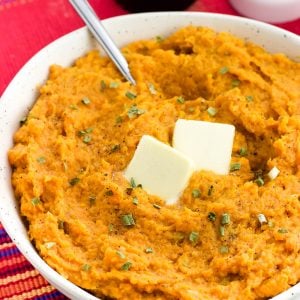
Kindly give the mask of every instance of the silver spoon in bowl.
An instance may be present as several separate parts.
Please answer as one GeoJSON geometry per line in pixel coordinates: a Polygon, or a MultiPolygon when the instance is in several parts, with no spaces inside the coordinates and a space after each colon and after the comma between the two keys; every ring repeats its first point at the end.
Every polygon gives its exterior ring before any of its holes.
{"type": "Polygon", "coordinates": [[[113,41],[103,26],[100,20],[92,8],[86,0],[70,0],[70,2],[79,15],[85,23],[93,35],[102,47],[106,53],[111,59],[122,74],[132,85],[136,85],[136,83],[130,72],[127,61],[123,55],[113,41]]]}

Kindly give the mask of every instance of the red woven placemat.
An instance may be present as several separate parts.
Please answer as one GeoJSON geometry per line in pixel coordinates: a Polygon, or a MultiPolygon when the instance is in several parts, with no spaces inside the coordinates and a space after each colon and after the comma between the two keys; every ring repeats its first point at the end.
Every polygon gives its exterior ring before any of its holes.
{"type": "MultiPolygon", "coordinates": [[[[0,77],[0,96],[8,84],[16,73],[26,62],[31,57],[39,50],[55,39],[71,31],[83,26],[83,24],[68,2],[68,0],[0,0],[0,64],[1,68],[0,77]]],[[[54,299],[68,299],[49,285],[43,278],[20,253],[6,233],[0,222],[0,299],[4,300],[43,299],[41,300],[54,299]]],[[[237,15],[230,5],[227,0],[198,0],[189,10],[212,12],[237,15]]],[[[101,18],[105,18],[127,13],[112,0],[91,0],[89,1],[101,18]]],[[[300,19],[292,22],[281,24],[279,26],[300,35],[300,19]]]]}

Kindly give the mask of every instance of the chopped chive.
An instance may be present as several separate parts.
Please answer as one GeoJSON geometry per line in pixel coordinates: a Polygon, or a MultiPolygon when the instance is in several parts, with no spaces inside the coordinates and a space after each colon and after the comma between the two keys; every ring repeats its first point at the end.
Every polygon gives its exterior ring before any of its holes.
{"type": "Polygon", "coordinates": [[[258,214],[257,217],[260,224],[263,225],[264,223],[268,223],[268,222],[264,214],[258,214]]]}
{"type": "Polygon", "coordinates": [[[245,97],[248,102],[252,102],[254,99],[254,97],[250,95],[248,95],[245,97]]]}
{"type": "Polygon", "coordinates": [[[35,206],[41,203],[40,198],[39,197],[35,197],[31,199],[32,206],[33,205],[35,206]]]}
{"type": "Polygon", "coordinates": [[[139,115],[144,114],[146,111],[143,109],[138,108],[136,104],[133,105],[128,109],[127,114],[130,119],[134,118],[139,115]]]}
{"type": "Polygon", "coordinates": [[[85,105],[89,105],[91,102],[89,98],[85,97],[80,101],[85,105]]]}
{"type": "Polygon", "coordinates": [[[241,163],[239,162],[234,162],[236,163],[232,163],[230,167],[230,172],[233,172],[241,169],[241,163]]]}
{"type": "Polygon", "coordinates": [[[273,180],[279,175],[280,171],[275,165],[269,172],[268,174],[267,174],[270,180],[273,180]]]}
{"type": "Polygon", "coordinates": [[[185,100],[183,96],[180,96],[177,98],[177,102],[181,104],[185,103],[185,100]]]}
{"type": "Polygon", "coordinates": [[[88,133],[92,133],[93,132],[93,128],[91,127],[88,128],[84,130],[86,131],[84,132],[88,133]]]}
{"type": "Polygon", "coordinates": [[[104,80],[101,80],[100,87],[101,87],[101,91],[102,91],[106,88],[106,84],[104,80]]]}
{"type": "Polygon", "coordinates": [[[117,116],[115,120],[115,123],[118,124],[122,123],[123,120],[121,116],[117,116]]]}
{"type": "Polygon", "coordinates": [[[232,87],[238,87],[240,85],[241,81],[238,79],[233,79],[231,83],[232,87]]]}
{"type": "Polygon", "coordinates": [[[222,245],[219,249],[220,253],[223,254],[227,254],[229,251],[228,246],[222,245]]]}
{"type": "Polygon", "coordinates": [[[139,201],[138,203],[138,198],[137,197],[133,197],[132,203],[135,205],[138,205],[139,201]]]}
{"type": "Polygon", "coordinates": [[[135,224],[135,222],[133,217],[132,214],[125,214],[127,215],[122,215],[121,218],[121,222],[122,220],[123,225],[128,226],[136,225],[135,224]]]}
{"type": "Polygon", "coordinates": [[[194,231],[192,231],[189,235],[189,240],[194,246],[198,241],[199,237],[199,233],[194,231]]]}
{"type": "Polygon", "coordinates": [[[119,87],[119,83],[117,82],[111,82],[109,86],[109,88],[115,89],[119,87]]]}
{"type": "Polygon", "coordinates": [[[56,243],[54,242],[48,242],[44,243],[44,247],[47,249],[50,249],[56,245],[56,243]]]}
{"type": "Polygon", "coordinates": [[[134,178],[131,178],[130,180],[130,184],[132,188],[136,188],[137,186],[135,181],[134,178]]]}
{"type": "Polygon", "coordinates": [[[145,253],[149,254],[147,253],[153,253],[153,249],[151,247],[147,247],[145,250],[145,253]]]}
{"type": "Polygon", "coordinates": [[[114,194],[112,190],[107,190],[105,193],[106,196],[112,196],[114,194]]]}
{"type": "Polygon", "coordinates": [[[225,236],[225,227],[224,226],[220,226],[219,229],[220,234],[221,236],[225,236]]]}
{"type": "Polygon", "coordinates": [[[241,156],[245,156],[249,153],[248,152],[247,148],[243,147],[241,147],[239,151],[239,155],[241,156]]]}
{"type": "Polygon", "coordinates": [[[201,194],[201,191],[198,189],[194,189],[192,192],[192,197],[195,198],[199,198],[201,194]]]}
{"type": "Polygon", "coordinates": [[[25,116],[24,117],[23,116],[19,122],[21,127],[22,126],[27,122],[27,117],[25,116]]]}
{"type": "Polygon", "coordinates": [[[83,140],[83,142],[87,144],[91,142],[92,138],[90,135],[85,135],[82,140],[83,140]]]}
{"type": "Polygon", "coordinates": [[[152,95],[156,95],[156,90],[153,84],[152,83],[148,83],[148,88],[150,92],[152,95]]]}
{"type": "Polygon", "coordinates": [[[78,108],[75,104],[71,104],[70,106],[69,104],[69,108],[73,110],[77,110],[78,108]]]}
{"type": "Polygon", "coordinates": [[[126,258],[125,254],[120,251],[116,251],[116,253],[121,259],[125,259],[126,258]]]}
{"type": "Polygon", "coordinates": [[[213,107],[208,107],[207,112],[211,117],[215,116],[217,113],[217,109],[213,107]]]}
{"type": "Polygon", "coordinates": [[[213,212],[209,212],[208,215],[208,220],[212,222],[214,222],[216,219],[216,214],[213,212]]]}
{"type": "Polygon", "coordinates": [[[46,162],[46,158],[42,156],[40,157],[38,157],[37,160],[38,163],[43,164],[46,162]]]}
{"type": "Polygon", "coordinates": [[[162,42],[163,41],[163,37],[159,36],[155,36],[157,37],[155,38],[158,43],[162,42]]]}
{"type": "Polygon", "coordinates": [[[262,177],[258,177],[255,181],[255,183],[259,186],[263,186],[264,184],[264,179],[263,181],[262,177]]]}
{"type": "Polygon", "coordinates": [[[132,100],[136,98],[138,96],[136,94],[130,91],[127,91],[125,94],[126,97],[132,100]]]}
{"type": "Polygon", "coordinates": [[[278,231],[279,233],[284,234],[288,233],[288,230],[284,228],[279,228],[278,231]]]}
{"type": "Polygon", "coordinates": [[[126,271],[130,270],[131,266],[132,268],[132,263],[131,262],[127,262],[125,263],[121,266],[121,270],[126,271]]]}
{"type": "Polygon", "coordinates": [[[73,178],[69,180],[69,184],[72,186],[76,185],[78,182],[79,184],[80,178],[76,177],[74,178],[73,178]]]}
{"type": "Polygon", "coordinates": [[[116,152],[120,150],[120,144],[116,144],[111,147],[111,152],[110,150],[111,153],[116,152]]]}
{"type": "Polygon", "coordinates": [[[223,213],[221,217],[221,224],[224,225],[230,224],[230,215],[227,213],[223,213]]]}
{"type": "Polygon", "coordinates": [[[82,271],[88,272],[90,270],[91,266],[88,264],[84,264],[82,267],[82,271]]]}
{"type": "Polygon", "coordinates": [[[90,206],[94,205],[96,200],[96,196],[92,195],[90,196],[89,196],[88,200],[89,198],[89,202],[90,206]]]}
{"type": "Polygon", "coordinates": [[[138,184],[137,187],[138,188],[142,188],[142,184],[138,184]]]}
{"type": "Polygon", "coordinates": [[[153,207],[157,209],[162,209],[160,208],[162,207],[157,204],[153,204],[153,207]]]}
{"type": "Polygon", "coordinates": [[[225,66],[221,68],[220,67],[219,73],[222,75],[226,74],[229,70],[230,69],[226,66],[225,66]]]}
{"type": "Polygon", "coordinates": [[[208,194],[207,192],[208,196],[211,196],[213,192],[214,187],[215,186],[211,185],[208,190],[208,194]]]}

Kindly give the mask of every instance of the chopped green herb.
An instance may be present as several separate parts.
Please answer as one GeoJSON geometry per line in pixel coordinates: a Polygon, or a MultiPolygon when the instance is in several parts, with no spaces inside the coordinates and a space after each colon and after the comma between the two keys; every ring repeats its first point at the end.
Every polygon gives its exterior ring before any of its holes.
{"type": "Polygon", "coordinates": [[[91,101],[90,100],[89,98],[85,97],[80,101],[85,105],[89,105],[91,101]]]}
{"type": "Polygon", "coordinates": [[[226,74],[229,70],[230,69],[226,66],[225,66],[221,68],[220,67],[219,73],[222,75],[226,74]]]}
{"type": "Polygon", "coordinates": [[[214,222],[216,219],[216,214],[213,212],[209,212],[208,217],[209,221],[214,222]]]}
{"type": "Polygon", "coordinates": [[[136,117],[137,116],[145,113],[145,110],[143,109],[138,108],[136,104],[135,104],[131,106],[127,112],[128,117],[131,119],[136,117]]]}
{"type": "Polygon", "coordinates": [[[208,190],[208,196],[211,196],[213,192],[214,187],[215,186],[211,185],[208,190]]]}
{"type": "Polygon", "coordinates": [[[88,272],[90,270],[91,266],[88,264],[84,264],[82,267],[82,271],[88,272]]]}
{"type": "Polygon", "coordinates": [[[221,224],[224,225],[230,224],[230,215],[227,213],[223,213],[221,217],[221,224]]]}
{"type": "Polygon", "coordinates": [[[284,228],[279,228],[278,231],[279,233],[284,234],[288,233],[288,230],[284,228]]]}
{"type": "Polygon", "coordinates": [[[150,92],[152,95],[156,95],[156,90],[153,84],[152,83],[148,83],[148,88],[150,92]]]}
{"type": "Polygon", "coordinates": [[[250,95],[248,95],[245,97],[248,102],[252,102],[254,99],[254,97],[250,95]]]}
{"type": "Polygon", "coordinates": [[[109,86],[109,88],[115,89],[119,87],[119,83],[117,82],[111,82],[109,86]]]}
{"type": "Polygon", "coordinates": [[[58,220],[58,229],[64,230],[65,228],[65,222],[61,220],[58,220]]]}
{"type": "Polygon", "coordinates": [[[233,79],[231,83],[232,87],[238,87],[240,85],[241,81],[237,79],[233,79]]]}
{"type": "Polygon", "coordinates": [[[90,135],[85,135],[83,138],[83,142],[87,144],[91,142],[92,138],[90,135]]]}
{"type": "Polygon", "coordinates": [[[107,190],[105,193],[106,196],[112,196],[114,194],[112,190],[107,190]]]}
{"type": "Polygon", "coordinates": [[[156,36],[156,41],[159,43],[163,41],[163,37],[159,36],[156,36]]]}
{"type": "Polygon", "coordinates": [[[263,186],[264,184],[264,179],[263,181],[262,177],[258,177],[255,181],[255,183],[259,186],[263,186]]]}
{"type": "Polygon", "coordinates": [[[94,205],[96,200],[96,196],[94,195],[90,195],[92,196],[89,196],[88,200],[89,199],[90,206],[94,205]]]}
{"type": "Polygon", "coordinates": [[[46,162],[46,158],[42,156],[40,157],[38,157],[37,160],[38,163],[43,164],[46,162]]]}
{"type": "Polygon", "coordinates": [[[73,110],[77,110],[78,108],[75,104],[71,104],[70,106],[69,104],[69,108],[73,110]]]}
{"type": "Polygon", "coordinates": [[[126,97],[132,100],[136,98],[138,96],[136,94],[130,91],[127,91],[125,94],[126,97]]]}
{"type": "Polygon", "coordinates": [[[192,197],[195,198],[199,198],[201,194],[201,191],[198,189],[193,189],[192,193],[192,197]]]}
{"type": "Polygon", "coordinates": [[[217,113],[218,112],[216,108],[212,107],[208,107],[207,112],[211,117],[215,116],[217,113]]]}
{"type": "Polygon", "coordinates": [[[243,147],[241,147],[239,151],[239,155],[241,156],[245,156],[249,153],[248,152],[247,148],[243,147]]]}
{"type": "Polygon", "coordinates": [[[33,205],[35,206],[41,203],[40,198],[39,197],[35,197],[31,199],[32,206],[33,205]]]}
{"type": "Polygon", "coordinates": [[[147,253],[153,253],[153,249],[151,247],[147,247],[145,250],[145,253],[149,254],[147,253]]]}
{"type": "Polygon", "coordinates": [[[142,184],[138,184],[137,187],[138,188],[142,188],[142,184]]]}
{"type": "Polygon", "coordinates": [[[235,162],[237,163],[232,163],[230,167],[230,172],[233,172],[241,169],[241,163],[239,162],[235,162]]]}
{"type": "Polygon", "coordinates": [[[136,188],[137,186],[135,181],[134,178],[131,178],[130,180],[130,184],[132,188],[136,188]]]}
{"type": "Polygon", "coordinates": [[[221,236],[225,236],[225,227],[224,226],[220,226],[219,231],[221,236]]]}
{"type": "Polygon", "coordinates": [[[275,225],[273,221],[268,221],[268,226],[271,228],[273,228],[275,225]]]}
{"type": "Polygon", "coordinates": [[[126,258],[125,254],[120,251],[116,251],[116,253],[121,259],[125,259],[126,258]]]}
{"type": "Polygon", "coordinates": [[[136,225],[135,224],[135,222],[133,217],[132,214],[125,214],[127,215],[122,215],[121,218],[121,222],[122,220],[123,225],[128,226],[136,225]]]}
{"type": "Polygon", "coordinates": [[[111,153],[116,152],[120,150],[120,144],[116,144],[111,147],[111,152],[110,150],[111,153]]]}
{"type": "Polygon", "coordinates": [[[123,120],[121,116],[117,116],[115,120],[116,124],[118,124],[122,123],[123,120]]]}
{"type": "Polygon", "coordinates": [[[185,100],[183,96],[179,96],[177,99],[177,102],[181,104],[184,104],[185,102],[185,100]]]}
{"type": "Polygon", "coordinates": [[[189,240],[193,245],[197,244],[199,238],[199,234],[198,232],[194,232],[194,231],[190,233],[189,236],[189,240]]]}
{"type": "Polygon", "coordinates": [[[139,201],[138,203],[138,198],[137,197],[133,197],[132,203],[135,205],[138,205],[139,201]]]}
{"type": "Polygon", "coordinates": [[[229,251],[228,246],[222,245],[219,249],[220,253],[223,254],[227,254],[229,251]]]}
{"type": "Polygon", "coordinates": [[[113,224],[109,224],[108,227],[109,232],[113,232],[114,230],[114,225],[113,224]]]}
{"type": "Polygon", "coordinates": [[[69,184],[72,186],[76,185],[78,182],[79,184],[80,178],[76,177],[74,178],[73,178],[69,180],[69,184]]]}
{"type": "Polygon", "coordinates": [[[56,245],[56,243],[54,242],[48,242],[44,243],[44,247],[47,249],[50,249],[56,245]]]}
{"type": "Polygon", "coordinates": [[[153,207],[157,209],[162,209],[160,208],[162,207],[157,204],[153,204],[153,207]]]}
{"type": "Polygon", "coordinates": [[[125,263],[121,266],[121,270],[126,271],[130,270],[131,266],[132,268],[132,263],[131,262],[127,262],[125,263]]]}
{"type": "Polygon", "coordinates": [[[101,91],[102,91],[106,88],[106,84],[104,80],[101,80],[100,87],[101,85],[101,91]]]}
{"type": "Polygon", "coordinates": [[[22,117],[20,121],[18,122],[20,122],[20,126],[23,126],[27,121],[27,117],[25,116],[26,117],[22,117]]]}
{"type": "Polygon", "coordinates": [[[257,217],[260,224],[263,225],[264,223],[268,223],[268,222],[264,214],[258,214],[257,217]]]}

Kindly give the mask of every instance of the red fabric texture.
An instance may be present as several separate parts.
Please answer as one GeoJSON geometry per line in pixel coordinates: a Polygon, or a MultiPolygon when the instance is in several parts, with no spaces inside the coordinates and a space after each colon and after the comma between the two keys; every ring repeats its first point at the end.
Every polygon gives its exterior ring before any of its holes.
{"type": "MultiPolygon", "coordinates": [[[[36,53],[45,46],[59,37],[84,25],[67,0],[0,0],[0,96],[19,69],[36,53]]],[[[7,235],[0,223],[0,299],[15,299],[19,300],[26,299],[67,299],[47,283],[22,255],[15,246],[7,235]]],[[[232,8],[227,0],[197,0],[188,10],[195,11],[214,12],[226,14],[237,15],[239,14],[232,8]]],[[[99,16],[103,19],[128,13],[113,0],[89,0],[91,4],[99,16]]],[[[295,21],[283,24],[277,24],[281,27],[300,35],[300,19],[295,21]]]]}

